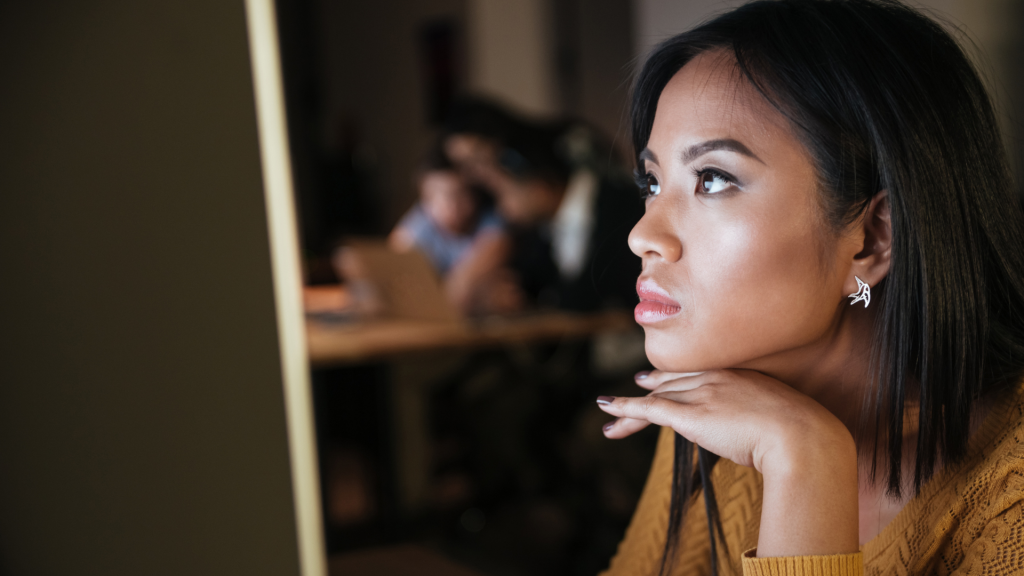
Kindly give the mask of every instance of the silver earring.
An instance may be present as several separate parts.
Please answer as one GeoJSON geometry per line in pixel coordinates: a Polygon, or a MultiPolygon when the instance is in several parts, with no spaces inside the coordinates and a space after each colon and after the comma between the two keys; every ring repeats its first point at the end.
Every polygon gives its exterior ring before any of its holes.
{"type": "Polygon", "coordinates": [[[858,284],[858,291],[855,293],[847,296],[854,299],[850,302],[851,306],[859,301],[864,301],[864,307],[867,308],[870,302],[871,295],[870,290],[870,286],[866,283],[862,281],[859,277],[855,276],[855,278],[858,284]]]}

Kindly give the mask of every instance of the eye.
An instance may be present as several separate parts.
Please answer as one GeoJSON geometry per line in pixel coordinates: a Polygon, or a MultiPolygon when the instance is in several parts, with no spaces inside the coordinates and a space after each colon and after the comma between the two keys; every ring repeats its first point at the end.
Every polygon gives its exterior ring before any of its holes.
{"type": "Polygon", "coordinates": [[[637,185],[639,189],[641,198],[645,200],[658,195],[660,192],[660,185],[655,177],[651,173],[647,173],[637,177],[637,185]]]}
{"type": "Polygon", "coordinates": [[[660,185],[656,179],[652,176],[648,176],[647,188],[649,196],[657,196],[660,192],[660,185]]]}
{"type": "Polygon", "coordinates": [[[709,169],[705,169],[697,172],[698,181],[697,192],[701,194],[716,194],[721,192],[728,188],[733,182],[732,178],[715,170],[709,169]]]}

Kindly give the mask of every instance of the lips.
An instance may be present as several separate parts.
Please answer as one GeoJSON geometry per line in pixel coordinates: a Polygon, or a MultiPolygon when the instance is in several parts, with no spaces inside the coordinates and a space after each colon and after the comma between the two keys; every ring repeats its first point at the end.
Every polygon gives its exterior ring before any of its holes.
{"type": "Polygon", "coordinates": [[[649,279],[638,279],[637,286],[637,293],[641,301],[635,308],[634,315],[636,322],[642,325],[654,324],[669,318],[681,312],[681,305],[670,297],[665,290],[649,279]]]}

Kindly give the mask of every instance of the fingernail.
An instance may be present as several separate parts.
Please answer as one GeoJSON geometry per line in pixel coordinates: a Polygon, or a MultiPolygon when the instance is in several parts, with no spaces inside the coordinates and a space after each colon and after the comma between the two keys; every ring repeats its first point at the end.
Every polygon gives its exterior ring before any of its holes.
{"type": "Polygon", "coordinates": [[[635,374],[635,379],[637,380],[641,380],[645,379],[649,376],[651,371],[647,370],[643,371],[641,371],[635,374]]]}
{"type": "Polygon", "coordinates": [[[611,396],[599,396],[596,401],[600,405],[608,405],[613,402],[615,398],[611,396]]]}
{"type": "Polygon", "coordinates": [[[615,425],[618,421],[619,420],[615,420],[610,422],[609,422],[603,426],[603,431],[606,432],[610,431],[615,425]]]}

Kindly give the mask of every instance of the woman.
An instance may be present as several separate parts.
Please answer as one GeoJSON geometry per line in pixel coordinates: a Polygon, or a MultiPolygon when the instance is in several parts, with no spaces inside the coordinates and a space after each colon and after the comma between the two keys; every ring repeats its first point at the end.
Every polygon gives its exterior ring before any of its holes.
{"type": "Polygon", "coordinates": [[[632,114],[634,147],[647,212],[629,236],[630,248],[643,259],[636,318],[645,328],[647,354],[659,371],[638,375],[638,384],[652,392],[642,398],[598,398],[599,407],[618,418],[604,428],[608,438],[622,438],[650,424],[665,426],[645,492],[608,574],[802,573],[815,574],[1024,573],[1024,410],[1020,385],[1024,369],[1024,219],[1008,170],[992,107],[980,80],[956,42],[933,22],[896,2],[860,0],[781,0],[751,3],[659,45],[642,69],[635,85],[632,114]]]}

